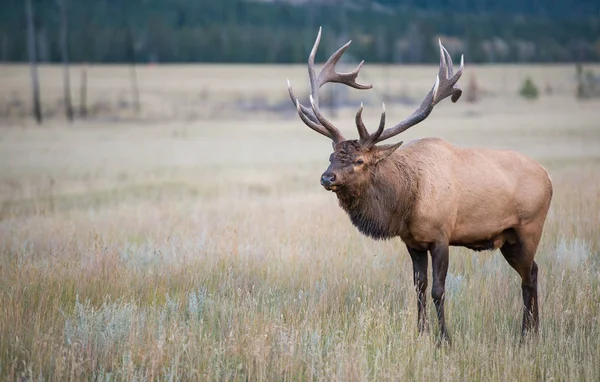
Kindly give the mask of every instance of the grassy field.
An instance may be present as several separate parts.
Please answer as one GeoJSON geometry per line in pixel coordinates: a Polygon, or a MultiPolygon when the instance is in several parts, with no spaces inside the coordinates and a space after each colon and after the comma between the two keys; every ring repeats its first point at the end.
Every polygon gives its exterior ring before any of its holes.
{"type": "MultiPolygon", "coordinates": [[[[440,136],[459,146],[515,148],[544,164],[553,179],[554,197],[538,252],[541,329],[539,335],[520,345],[521,303],[520,279],[497,251],[479,253],[452,248],[445,311],[454,346],[439,349],[434,309],[428,297],[432,333],[419,337],[416,328],[416,304],[410,257],[400,240],[377,242],[360,235],[337,205],[336,197],[318,184],[331,150],[330,142],[304,126],[292,113],[241,112],[229,103],[230,99],[260,97],[274,103],[286,99],[285,78],[289,76],[298,94],[306,90],[305,67],[162,66],[139,68],[142,114],[135,116],[125,109],[111,119],[109,113],[69,125],[60,116],[60,67],[43,67],[41,71],[45,111],[53,116],[40,128],[18,114],[27,109],[27,67],[2,66],[0,100],[8,115],[0,124],[0,380],[344,380],[599,380],[600,374],[600,101],[576,102],[572,67],[467,67],[463,88],[474,71],[485,95],[478,104],[442,102],[425,122],[403,134],[403,140],[429,136],[440,136]],[[535,101],[524,101],[515,94],[527,74],[542,87],[551,83],[554,90],[535,101]]],[[[127,67],[89,67],[89,104],[128,100],[127,67]]],[[[421,98],[435,81],[435,67],[390,68],[390,92],[421,98]]],[[[353,92],[352,97],[374,100],[364,113],[372,130],[379,116],[378,93],[353,92]]],[[[334,118],[347,137],[356,137],[351,107],[334,118]]],[[[408,115],[415,106],[386,103],[390,124],[408,115]]],[[[365,79],[386,90],[380,67],[365,67],[365,79]]]]}

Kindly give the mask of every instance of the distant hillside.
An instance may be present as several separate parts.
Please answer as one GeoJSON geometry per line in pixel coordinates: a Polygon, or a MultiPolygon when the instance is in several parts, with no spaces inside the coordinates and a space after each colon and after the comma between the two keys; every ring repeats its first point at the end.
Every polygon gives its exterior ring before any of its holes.
{"type": "MultiPolygon", "coordinates": [[[[122,62],[133,60],[144,62],[304,62],[319,25],[325,27],[322,55],[351,38],[355,41],[351,53],[372,62],[433,62],[438,59],[435,44],[440,36],[451,52],[467,54],[471,62],[545,62],[600,61],[600,1],[594,0],[425,0],[380,0],[376,1],[298,0],[68,0],[70,57],[75,61],[104,62],[122,62]]],[[[23,61],[27,59],[23,0],[4,0],[0,14],[0,61],[23,61]]],[[[39,57],[43,61],[59,61],[58,27],[60,19],[56,1],[32,0],[35,7],[39,57]]]]}
{"type": "MultiPolygon", "coordinates": [[[[556,19],[560,19],[576,17],[587,17],[591,15],[600,16],[600,2],[596,0],[520,0],[419,0],[355,0],[351,2],[357,5],[371,5],[398,8],[402,7],[425,10],[443,12],[451,11],[458,13],[503,13],[513,15],[523,15],[549,17],[556,19]]],[[[340,0],[249,0],[251,1],[267,3],[285,3],[298,5],[319,4],[333,4],[340,3],[340,0]]]]}

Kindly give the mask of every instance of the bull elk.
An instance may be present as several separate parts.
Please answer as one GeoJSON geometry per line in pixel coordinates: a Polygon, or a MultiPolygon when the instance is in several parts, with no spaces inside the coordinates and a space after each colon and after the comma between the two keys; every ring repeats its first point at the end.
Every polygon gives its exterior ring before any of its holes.
{"type": "Polygon", "coordinates": [[[461,246],[477,251],[499,249],[508,263],[521,275],[523,304],[522,336],[539,328],[537,285],[538,267],[534,258],[552,196],[552,184],[547,172],[537,162],[515,151],[480,148],[458,148],[439,138],[416,139],[402,147],[402,143],[375,145],[403,132],[427,118],[436,104],[448,97],[455,103],[463,92],[455,86],[465,68],[462,56],[460,67],[454,74],[451,56],[440,42],[440,65],[435,84],[416,111],[393,127],[385,129],[385,106],[377,130],[370,135],[362,120],[362,104],[356,115],[355,121],[359,136],[359,140],[346,140],[335,126],[323,116],[319,108],[319,88],[328,83],[340,83],[358,89],[368,89],[373,86],[357,83],[356,79],[364,61],[350,73],[338,73],[334,67],[351,43],[344,45],[329,58],[317,76],[314,61],[321,35],[320,29],[308,60],[310,87],[310,107],[301,104],[295,96],[288,79],[288,91],[300,118],[308,127],[332,140],[334,150],[330,157],[330,165],[320,178],[321,186],[336,194],[340,205],[360,232],[374,239],[402,238],[412,259],[417,300],[419,333],[427,330],[426,302],[428,250],[431,254],[433,283],[431,293],[436,310],[442,339],[450,342],[444,316],[445,283],[449,260],[449,246],[461,246]]]}

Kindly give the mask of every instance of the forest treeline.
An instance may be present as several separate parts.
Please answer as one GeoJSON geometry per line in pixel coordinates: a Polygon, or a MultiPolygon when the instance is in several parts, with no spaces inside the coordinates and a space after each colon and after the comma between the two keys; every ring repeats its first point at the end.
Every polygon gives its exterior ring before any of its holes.
{"type": "MultiPolygon", "coordinates": [[[[551,62],[600,61],[600,2],[595,0],[549,1],[525,0],[430,0],[426,1],[406,0],[306,1],[188,0],[67,0],[69,57],[74,62],[219,62],[282,63],[304,62],[320,25],[325,28],[320,59],[349,39],[355,40],[350,54],[372,62],[433,62],[438,60],[437,38],[442,38],[446,47],[454,54],[465,53],[471,62],[551,62]]],[[[25,12],[22,0],[4,0],[0,14],[0,61],[27,61],[25,12]]],[[[33,0],[38,59],[43,62],[61,62],[59,41],[60,15],[56,0],[33,0]]]]}

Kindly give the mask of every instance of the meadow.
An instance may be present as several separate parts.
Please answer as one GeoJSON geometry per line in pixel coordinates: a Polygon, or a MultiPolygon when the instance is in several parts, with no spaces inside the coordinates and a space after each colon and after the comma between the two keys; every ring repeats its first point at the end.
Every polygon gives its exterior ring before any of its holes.
{"type": "MultiPolygon", "coordinates": [[[[37,127],[28,116],[28,67],[3,64],[0,68],[0,312],[0,380],[535,380],[599,380],[600,372],[600,100],[576,101],[573,66],[468,66],[461,82],[464,89],[474,73],[482,93],[477,103],[443,101],[426,121],[404,133],[398,141],[437,135],[458,146],[513,148],[535,158],[548,170],[554,184],[554,196],[538,253],[541,333],[520,343],[521,303],[520,279],[497,251],[477,253],[452,247],[447,285],[446,314],[453,347],[438,347],[437,320],[428,295],[431,333],[418,336],[416,303],[410,258],[401,240],[374,241],[361,235],[338,206],[336,197],[318,185],[331,151],[330,141],[301,124],[287,98],[285,79],[290,78],[297,94],[306,95],[307,83],[305,66],[155,66],[138,68],[142,110],[138,115],[130,110],[129,68],[121,66],[87,66],[90,118],[69,125],[61,114],[61,67],[43,66],[40,71],[46,123],[37,127]],[[540,86],[540,98],[529,102],[516,94],[526,75],[540,86]],[[245,110],[248,102],[264,105],[288,102],[289,111],[245,110]]],[[[383,92],[420,101],[435,81],[436,66],[382,67],[367,64],[360,75],[377,90],[349,92],[351,101],[366,101],[365,119],[370,129],[376,128],[383,92]]],[[[353,121],[355,107],[345,107],[333,119],[347,137],[357,137],[353,121]]],[[[389,124],[408,116],[416,106],[387,101],[389,124]]],[[[77,105],[80,67],[73,67],[73,96],[77,105]]]]}

